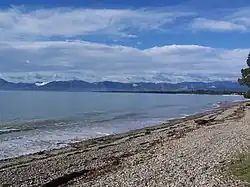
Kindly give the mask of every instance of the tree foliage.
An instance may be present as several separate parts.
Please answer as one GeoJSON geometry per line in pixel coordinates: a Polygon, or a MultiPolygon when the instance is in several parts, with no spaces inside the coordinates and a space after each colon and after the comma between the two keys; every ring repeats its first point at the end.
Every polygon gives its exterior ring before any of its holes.
{"type": "MultiPolygon", "coordinates": [[[[242,77],[239,79],[238,80],[239,84],[243,85],[247,85],[250,89],[250,52],[249,54],[246,62],[248,66],[248,67],[241,70],[242,77]]],[[[250,92],[248,92],[243,95],[247,98],[250,98],[250,92]]]]}

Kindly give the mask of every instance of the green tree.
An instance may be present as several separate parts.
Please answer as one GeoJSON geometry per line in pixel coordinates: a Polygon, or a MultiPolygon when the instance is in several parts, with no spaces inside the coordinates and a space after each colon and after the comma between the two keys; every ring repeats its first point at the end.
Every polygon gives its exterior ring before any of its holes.
{"type": "MultiPolygon", "coordinates": [[[[247,62],[246,60],[248,67],[246,68],[241,70],[242,77],[239,79],[238,80],[239,84],[248,86],[250,89],[250,52],[248,55],[247,62]]],[[[243,95],[247,98],[250,98],[250,91],[248,91],[248,92],[243,95]]]]}

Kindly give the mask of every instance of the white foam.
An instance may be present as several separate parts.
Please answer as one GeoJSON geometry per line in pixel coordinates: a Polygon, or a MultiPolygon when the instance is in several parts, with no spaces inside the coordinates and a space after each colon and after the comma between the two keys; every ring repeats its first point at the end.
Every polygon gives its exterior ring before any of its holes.
{"type": "Polygon", "coordinates": [[[95,132],[99,135],[102,135],[107,136],[111,134],[112,133],[99,132],[95,132]]]}
{"type": "Polygon", "coordinates": [[[221,96],[228,97],[239,97],[241,95],[233,94],[226,94],[221,96]]]}
{"type": "Polygon", "coordinates": [[[16,129],[12,128],[14,129],[0,129],[0,133],[4,133],[13,132],[20,131],[20,129],[16,129]]]}

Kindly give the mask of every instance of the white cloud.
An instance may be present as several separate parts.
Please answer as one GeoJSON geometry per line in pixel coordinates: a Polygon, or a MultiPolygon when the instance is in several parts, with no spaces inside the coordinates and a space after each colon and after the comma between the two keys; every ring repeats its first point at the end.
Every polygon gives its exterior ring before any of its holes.
{"type": "Polygon", "coordinates": [[[0,10],[0,40],[13,39],[38,39],[42,37],[68,37],[81,36],[93,34],[107,34],[133,38],[137,36],[131,31],[135,30],[154,29],[160,29],[166,24],[171,22],[181,17],[186,17],[194,14],[191,12],[184,12],[165,9],[107,9],[65,8],[57,8],[45,9],[29,10],[19,7],[6,10],[0,10]]]}
{"type": "Polygon", "coordinates": [[[248,28],[244,25],[237,24],[229,21],[218,20],[214,20],[203,18],[196,18],[192,23],[192,28],[195,29],[213,30],[218,31],[235,31],[233,30],[240,31],[246,31],[247,29],[248,28]]]}
{"type": "Polygon", "coordinates": [[[54,80],[58,80],[81,79],[89,81],[111,80],[116,81],[134,82],[141,81],[152,81],[156,82],[163,81],[171,82],[188,81],[203,81],[226,80],[236,80],[240,75],[240,70],[245,64],[245,59],[250,49],[220,49],[195,45],[173,45],[144,49],[140,49],[117,45],[109,45],[78,41],[73,41],[69,42],[63,41],[49,41],[45,42],[18,42],[2,43],[0,46],[0,54],[4,54],[4,60],[1,61],[2,77],[17,81],[40,81],[44,82],[54,80]],[[24,63],[28,58],[31,63],[24,63]]]}
{"type": "Polygon", "coordinates": [[[245,32],[250,30],[250,7],[245,7],[247,8],[229,9],[222,9],[214,11],[210,11],[210,14],[209,14],[205,16],[200,15],[200,17],[194,19],[191,23],[191,28],[194,30],[200,30],[221,31],[243,31],[245,32]]]}

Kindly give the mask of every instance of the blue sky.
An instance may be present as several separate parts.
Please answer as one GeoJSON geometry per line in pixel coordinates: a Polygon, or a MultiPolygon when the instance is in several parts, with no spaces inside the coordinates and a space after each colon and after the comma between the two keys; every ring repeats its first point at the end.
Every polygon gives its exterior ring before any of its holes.
{"type": "Polygon", "coordinates": [[[213,0],[209,1],[201,0],[146,0],[142,1],[94,0],[42,0],[14,0],[10,1],[1,0],[0,5],[0,76],[8,80],[18,82],[46,81],[59,80],[82,79],[92,82],[96,81],[109,80],[127,82],[147,81],[154,82],[210,81],[223,80],[236,80],[240,75],[240,69],[246,65],[245,60],[250,49],[250,4],[249,0],[213,0]]]}

